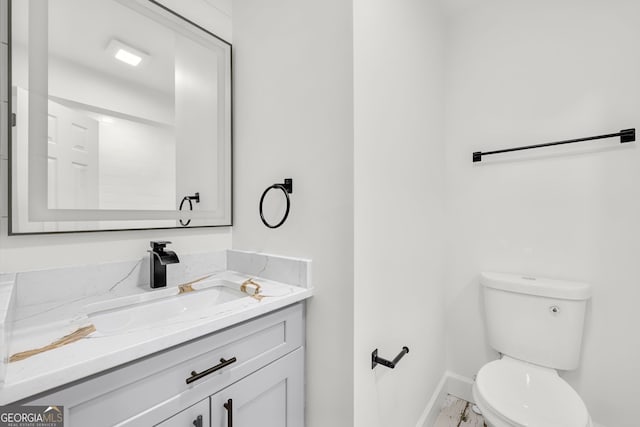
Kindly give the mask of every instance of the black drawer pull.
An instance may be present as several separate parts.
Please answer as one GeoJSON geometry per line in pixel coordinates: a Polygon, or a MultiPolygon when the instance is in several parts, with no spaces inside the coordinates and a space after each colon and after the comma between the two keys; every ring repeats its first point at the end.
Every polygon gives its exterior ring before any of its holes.
{"type": "Polygon", "coordinates": [[[204,371],[200,373],[193,371],[191,373],[191,377],[186,379],[186,383],[189,384],[204,377],[221,369],[236,362],[237,360],[235,356],[230,359],[226,360],[222,357],[219,364],[204,371]]]}
{"type": "Polygon", "coordinates": [[[227,403],[224,403],[223,406],[227,411],[227,427],[233,427],[233,403],[232,399],[228,399],[227,403]]]}
{"type": "Polygon", "coordinates": [[[193,425],[196,427],[204,427],[203,424],[203,419],[202,415],[198,415],[198,417],[193,421],[193,425]]]}

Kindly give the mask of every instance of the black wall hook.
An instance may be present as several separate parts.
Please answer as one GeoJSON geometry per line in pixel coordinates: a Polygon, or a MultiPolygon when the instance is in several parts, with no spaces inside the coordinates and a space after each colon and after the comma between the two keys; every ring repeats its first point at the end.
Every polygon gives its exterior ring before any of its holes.
{"type": "Polygon", "coordinates": [[[391,361],[378,357],[378,349],[374,350],[371,355],[371,369],[373,369],[379,364],[387,367],[391,369],[394,369],[398,363],[409,351],[408,347],[404,346],[399,354],[391,361]]]}
{"type": "Polygon", "coordinates": [[[286,220],[288,216],[290,209],[290,199],[289,194],[292,194],[293,186],[291,177],[284,180],[284,184],[277,183],[270,186],[262,193],[259,204],[259,211],[261,219],[264,225],[270,228],[274,229],[280,227],[286,220]],[[263,205],[264,199],[267,193],[273,189],[277,189],[281,190],[284,194],[286,198],[286,210],[284,215],[280,222],[274,225],[269,223],[265,218],[263,212],[263,205]]]}

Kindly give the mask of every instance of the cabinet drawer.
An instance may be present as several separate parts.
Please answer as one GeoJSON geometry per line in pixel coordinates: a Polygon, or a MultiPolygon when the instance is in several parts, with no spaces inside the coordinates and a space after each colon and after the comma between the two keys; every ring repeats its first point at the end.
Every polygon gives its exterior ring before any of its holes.
{"type": "Polygon", "coordinates": [[[35,404],[47,404],[51,402],[65,406],[65,417],[68,427],[101,426],[147,426],[157,424],[208,396],[303,345],[303,320],[302,305],[298,304],[136,361],[29,402],[35,404]],[[192,370],[200,373],[220,364],[221,359],[229,360],[235,357],[236,361],[189,384],[185,381],[192,376],[192,370]]]}

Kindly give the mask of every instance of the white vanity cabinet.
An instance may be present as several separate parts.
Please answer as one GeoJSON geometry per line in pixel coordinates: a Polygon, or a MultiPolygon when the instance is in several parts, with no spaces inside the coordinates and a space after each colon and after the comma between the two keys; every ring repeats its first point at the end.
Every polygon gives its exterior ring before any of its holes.
{"type": "Polygon", "coordinates": [[[234,427],[303,427],[304,409],[303,393],[304,385],[304,303],[298,303],[169,349],[125,364],[107,371],[17,403],[45,405],[64,405],[65,427],[135,426],[234,427]],[[231,399],[233,424],[227,425],[227,411],[222,405],[231,399]],[[198,378],[187,383],[194,375],[198,378]]]}
{"type": "Polygon", "coordinates": [[[304,425],[303,400],[304,380],[301,374],[303,370],[304,356],[302,348],[276,361],[246,378],[211,396],[211,427],[300,427],[304,425]]]}
{"type": "Polygon", "coordinates": [[[304,423],[304,383],[303,379],[304,351],[300,348],[226,388],[186,409],[157,425],[157,427],[235,427],[250,427],[254,426],[265,427],[302,427],[304,423]]]}

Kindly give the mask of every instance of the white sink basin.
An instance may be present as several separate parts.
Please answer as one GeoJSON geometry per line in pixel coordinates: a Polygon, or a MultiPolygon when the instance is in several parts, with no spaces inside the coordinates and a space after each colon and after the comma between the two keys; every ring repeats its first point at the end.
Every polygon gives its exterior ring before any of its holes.
{"type": "Polygon", "coordinates": [[[122,305],[89,312],[88,316],[98,332],[109,333],[138,329],[165,323],[170,323],[178,318],[183,319],[191,319],[206,315],[207,311],[216,306],[248,296],[237,290],[221,285],[216,285],[192,292],[176,295],[160,297],[149,300],[137,300],[126,299],[122,305]]]}

